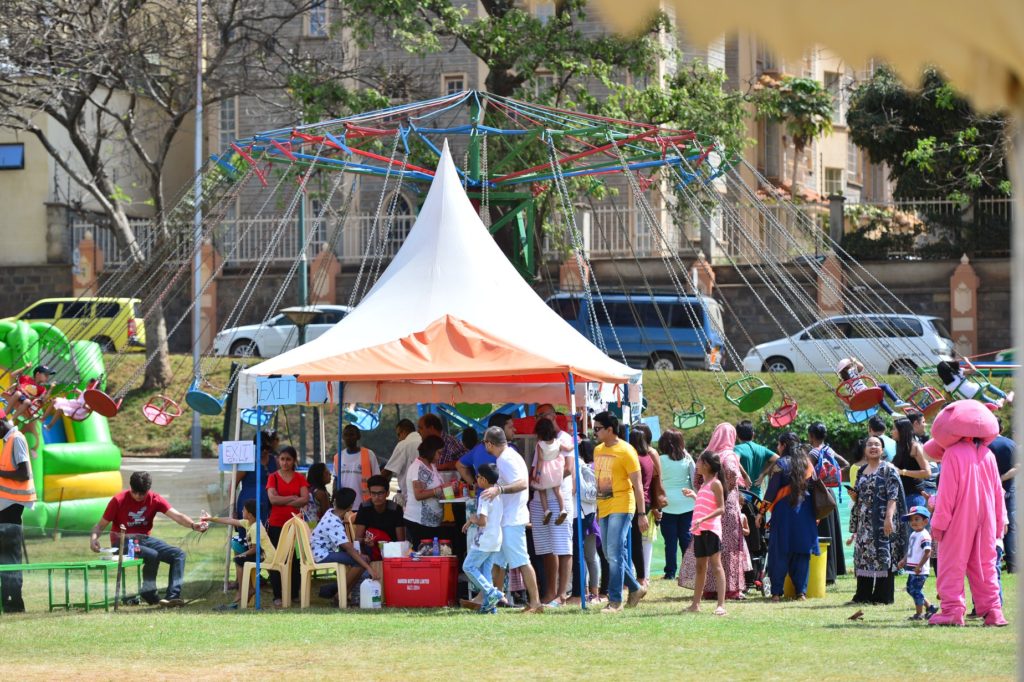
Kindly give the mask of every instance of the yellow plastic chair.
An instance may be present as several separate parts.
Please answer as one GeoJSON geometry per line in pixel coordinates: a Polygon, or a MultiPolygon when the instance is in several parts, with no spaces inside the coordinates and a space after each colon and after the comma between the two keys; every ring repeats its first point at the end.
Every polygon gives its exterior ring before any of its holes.
{"type": "MultiPolygon", "coordinates": [[[[280,574],[282,586],[282,607],[291,607],[291,564],[293,560],[295,539],[293,522],[301,517],[292,517],[284,526],[276,548],[271,552],[265,552],[268,556],[273,555],[269,561],[260,561],[260,570],[276,571],[280,574]]],[[[248,597],[250,585],[254,580],[256,561],[251,561],[244,564],[243,569],[241,592],[242,596],[238,608],[243,609],[248,607],[248,597]]]]}
{"type": "Polygon", "coordinates": [[[347,584],[346,573],[347,565],[339,563],[317,563],[314,558],[311,547],[311,532],[306,524],[302,523],[296,525],[300,560],[300,608],[306,608],[310,607],[313,572],[320,570],[335,570],[338,591],[339,607],[343,609],[347,607],[347,584]]]}

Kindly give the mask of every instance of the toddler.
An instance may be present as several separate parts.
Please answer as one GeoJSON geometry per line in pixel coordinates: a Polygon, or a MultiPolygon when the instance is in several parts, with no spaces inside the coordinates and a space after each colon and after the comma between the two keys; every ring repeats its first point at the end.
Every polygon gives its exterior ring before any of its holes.
{"type": "MultiPolygon", "coordinates": [[[[852,379],[851,388],[854,394],[858,393],[868,388],[864,381],[860,377],[864,370],[863,364],[855,357],[843,358],[836,367],[836,371],[841,380],[845,382],[852,379]]],[[[887,383],[880,383],[876,386],[883,391],[884,396],[889,398],[899,409],[909,407],[887,383]]],[[[889,414],[894,414],[894,409],[883,399],[879,406],[889,414]]]]}
{"type": "Polygon", "coordinates": [[[927,527],[931,514],[925,506],[912,506],[901,519],[909,522],[912,532],[909,539],[906,556],[898,562],[898,568],[906,568],[908,572],[906,591],[914,600],[916,612],[909,620],[916,621],[927,620],[939,610],[927,600],[923,592],[929,573],[929,562],[932,551],[932,539],[927,527]]]}
{"type": "MultiPolygon", "coordinates": [[[[218,608],[217,610],[238,609],[242,598],[241,590],[242,580],[242,573],[245,563],[255,561],[256,551],[256,529],[259,527],[261,560],[275,551],[274,544],[270,539],[264,526],[256,520],[256,499],[249,499],[243,503],[242,520],[209,516],[204,512],[200,518],[200,523],[216,523],[244,529],[246,533],[245,540],[239,540],[244,547],[233,558],[236,568],[236,581],[238,585],[238,592],[236,602],[218,608]]],[[[246,598],[251,600],[255,593],[255,581],[251,581],[249,592],[246,598]]]]}
{"type": "Polygon", "coordinates": [[[568,517],[561,491],[561,484],[564,476],[565,464],[565,452],[557,439],[558,431],[554,422],[549,419],[539,419],[534,430],[538,440],[534,459],[533,486],[539,493],[544,514],[543,523],[548,525],[553,514],[549,507],[549,494],[553,493],[558,505],[559,513],[555,523],[560,526],[568,517]]]}

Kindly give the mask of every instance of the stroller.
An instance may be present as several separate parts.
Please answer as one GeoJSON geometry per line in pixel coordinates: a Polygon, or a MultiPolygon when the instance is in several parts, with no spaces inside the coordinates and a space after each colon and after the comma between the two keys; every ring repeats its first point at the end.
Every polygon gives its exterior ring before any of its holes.
{"type": "Polygon", "coordinates": [[[753,491],[745,489],[740,489],[741,501],[741,512],[746,518],[749,530],[749,534],[745,539],[751,559],[752,570],[745,573],[746,589],[756,588],[766,597],[770,591],[770,586],[766,576],[768,545],[768,529],[756,526],[756,517],[763,504],[763,500],[753,491]]]}

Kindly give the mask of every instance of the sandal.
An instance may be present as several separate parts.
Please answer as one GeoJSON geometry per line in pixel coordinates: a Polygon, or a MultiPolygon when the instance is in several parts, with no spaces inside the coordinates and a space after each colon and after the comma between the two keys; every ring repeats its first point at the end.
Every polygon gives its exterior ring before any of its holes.
{"type": "Polygon", "coordinates": [[[550,511],[545,511],[543,519],[543,523],[544,525],[548,525],[550,521],[552,516],[552,512],[550,511]]]}
{"type": "Polygon", "coordinates": [[[555,522],[556,525],[560,525],[564,523],[567,518],[567,512],[564,510],[562,510],[557,518],[555,522]]]}
{"type": "Polygon", "coordinates": [[[718,616],[723,616],[727,615],[726,609],[724,607],[718,606],[713,613],[713,615],[718,616]]]}

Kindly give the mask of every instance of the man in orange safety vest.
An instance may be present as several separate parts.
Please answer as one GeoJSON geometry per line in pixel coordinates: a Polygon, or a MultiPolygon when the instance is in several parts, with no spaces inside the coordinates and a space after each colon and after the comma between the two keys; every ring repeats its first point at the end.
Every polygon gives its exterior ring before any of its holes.
{"type": "MultiPolygon", "coordinates": [[[[23,564],[23,538],[22,515],[25,508],[31,508],[37,499],[27,441],[24,436],[8,418],[4,410],[0,408],[0,434],[3,444],[0,453],[0,564],[23,564]]],[[[25,608],[22,597],[22,573],[18,571],[0,573],[4,613],[23,612],[25,608]]]]}

